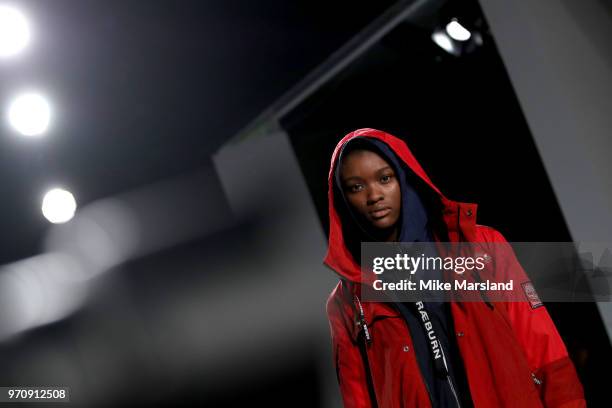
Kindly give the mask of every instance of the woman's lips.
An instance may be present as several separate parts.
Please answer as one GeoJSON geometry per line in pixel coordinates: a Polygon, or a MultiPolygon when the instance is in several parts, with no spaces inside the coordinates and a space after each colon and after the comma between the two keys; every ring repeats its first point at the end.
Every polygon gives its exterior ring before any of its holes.
{"type": "Polygon", "coordinates": [[[383,218],[388,215],[391,211],[391,209],[389,208],[384,208],[382,209],[369,212],[373,219],[379,219],[383,218]]]}

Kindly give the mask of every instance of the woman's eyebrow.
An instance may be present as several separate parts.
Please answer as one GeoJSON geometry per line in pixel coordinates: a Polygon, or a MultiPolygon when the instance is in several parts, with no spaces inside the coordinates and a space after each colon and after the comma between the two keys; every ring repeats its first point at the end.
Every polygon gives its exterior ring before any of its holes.
{"type": "Polygon", "coordinates": [[[350,177],[344,178],[342,181],[345,183],[353,179],[358,180],[362,180],[362,178],[357,176],[352,176],[350,177]]]}
{"type": "MultiPolygon", "coordinates": [[[[389,170],[393,171],[393,169],[389,166],[385,166],[375,170],[375,173],[380,173],[384,171],[389,170]]],[[[358,176],[351,176],[349,177],[344,178],[341,180],[345,183],[353,179],[360,180],[362,180],[362,178],[358,176]]]]}

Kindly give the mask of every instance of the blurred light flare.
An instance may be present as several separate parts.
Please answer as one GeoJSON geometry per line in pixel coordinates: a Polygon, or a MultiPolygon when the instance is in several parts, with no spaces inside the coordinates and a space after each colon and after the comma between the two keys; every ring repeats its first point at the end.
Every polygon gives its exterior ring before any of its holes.
{"type": "MultiPolygon", "coordinates": [[[[201,216],[208,202],[205,196],[193,193],[194,189],[202,188],[202,177],[181,177],[159,183],[113,198],[108,198],[86,205],[77,212],[71,222],[51,226],[44,241],[45,253],[7,265],[0,266],[0,342],[29,329],[61,320],[73,314],[87,301],[87,295],[96,284],[93,279],[127,261],[186,242],[224,228],[234,222],[233,218],[206,219],[201,216]]],[[[53,189],[70,194],[65,190],[53,189]]]]}
{"type": "Polygon", "coordinates": [[[0,5],[0,58],[5,58],[14,56],[24,49],[30,43],[30,31],[28,22],[24,15],[18,10],[12,7],[5,5],[0,5]]]}
{"type": "Polygon", "coordinates": [[[8,120],[13,129],[25,136],[40,136],[48,129],[51,118],[51,109],[49,103],[41,94],[35,93],[25,93],[16,97],[11,103],[8,110],[8,120]]]}
{"type": "Polygon", "coordinates": [[[58,188],[48,191],[44,196],[42,204],[42,212],[45,218],[50,222],[56,224],[64,223],[72,219],[76,211],[77,206],[75,198],[69,191],[58,188]]]}
{"type": "Polygon", "coordinates": [[[75,311],[81,306],[88,291],[87,286],[74,281],[70,278],[80,266],[75,260],[63,254],[55,253],[46,253],[3,266],[0,270],[0,298],[3,306],[0,312],[0,341],[8,338],[24,330],[61,320],[75,311]]]}

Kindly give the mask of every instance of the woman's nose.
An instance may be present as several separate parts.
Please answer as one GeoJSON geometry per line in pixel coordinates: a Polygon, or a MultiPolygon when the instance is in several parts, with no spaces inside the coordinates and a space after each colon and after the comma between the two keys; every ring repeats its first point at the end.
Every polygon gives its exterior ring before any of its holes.
{"type": "Polygon", "coordinates": [[[369,190],[368,188],[367,203],[369,205],[371,205],[379,201],[384,198],[384,196],[380,190],[376,188],[370,188],[369,190]]]}

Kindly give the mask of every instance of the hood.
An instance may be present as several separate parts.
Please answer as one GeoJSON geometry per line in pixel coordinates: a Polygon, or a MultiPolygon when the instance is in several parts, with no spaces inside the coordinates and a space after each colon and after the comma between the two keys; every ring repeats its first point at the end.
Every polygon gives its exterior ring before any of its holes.
{"type": "Polygon", "coordinates": [[[328,248],[324,263],[343,278],[355,282],[361,282],[362,278],[359,262],[360,241],[374,241],[358,225],[346,203],[339,182],[338,168],[341,162],[343,149],[349,144],[358,143],[367,145],[383,157],[395,168],[402,193],[402,208],[399,222],[401,226],[398,240],[402,242],[425,241],[472,241],[475,233],[476,204],[468,203],[461,203],[447,199],[429,178],[404,141],[390,134],[376,129],[364,128],[349,133],[337,144],[331,159],[328,181],[329,235],[328,248]],[[412,216],[404,217],[409,212],[412,216]]]}

